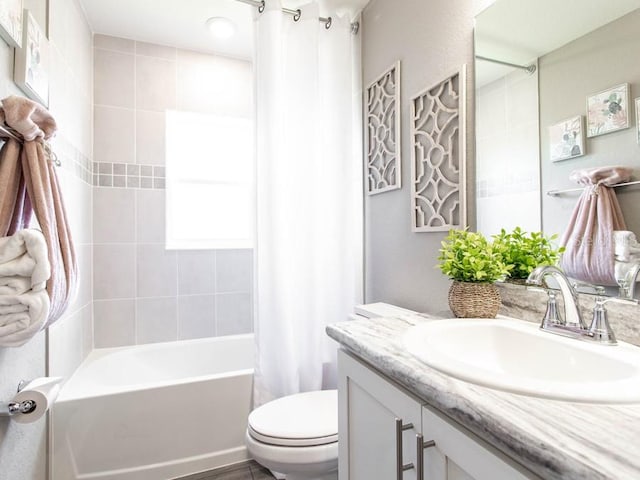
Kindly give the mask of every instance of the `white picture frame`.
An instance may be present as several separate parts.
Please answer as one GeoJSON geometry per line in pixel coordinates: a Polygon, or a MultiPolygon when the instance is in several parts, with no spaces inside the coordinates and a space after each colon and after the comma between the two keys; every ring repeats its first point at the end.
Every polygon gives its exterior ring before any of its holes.
{"type": "Polygon", "coordinates": [[[573,117],[563,120],[549,127],[549,148],[550,160],[554,162],[576,158],[585,154],[585,145],[583,129],[583,118],[581,114],[573,117]]]}
{"type": "Polygon", "coordinates": [[[45,31],[39,25],[29,10],[25,9],[24,13],[23,36],[22,47],[16,50],[15,58],[14,81],[28,97],[48,107],[49,97],[49,46],[45,31]]]}
{"type": "Polygon", "coordinates": [[[589,138],[628,128],[629,127],[630,91],[628,83],[623,83],[591,95],[587,96],[587,137],[589,138]]]}
{"type": "Polygon", "coordinates": [[[23,0],[2,0],[0,3],[0,36],[10,47],[20,48],[22,44],[23,30],[23,0]]]}

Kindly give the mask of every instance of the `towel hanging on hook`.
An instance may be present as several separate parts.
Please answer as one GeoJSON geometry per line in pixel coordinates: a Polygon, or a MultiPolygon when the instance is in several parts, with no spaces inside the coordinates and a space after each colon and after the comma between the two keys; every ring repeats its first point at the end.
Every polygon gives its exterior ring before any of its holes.
{"type": "Polygon", "coordinates": [[[11,96],[2,100],[0,111],[0,124],[5,123],[25,139],[22,145],[11,136],[0,151],[0,236],[9,236],[30,226],[32,214],[34,215],[46,241],[51,271],[51,276],[47,283],[47,292],[51,301],[49,314],[45,327],[59,318],[75,295],[77,283],[77,261],[63,200],[49,147],[47,142],[56,132],[56,122],[46,108],[28,99],[16,96],[11,96]]]}

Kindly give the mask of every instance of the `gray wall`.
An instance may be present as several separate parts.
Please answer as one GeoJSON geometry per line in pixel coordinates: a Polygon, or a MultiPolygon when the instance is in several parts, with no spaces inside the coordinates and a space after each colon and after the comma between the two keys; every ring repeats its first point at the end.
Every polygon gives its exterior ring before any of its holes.
{"type": "MultiPolygon", "coordinates": [[[[373,0],[365,9],[362,17],[363,85],[368,85],[395,61],[401,60],[401,119],[402,189],[365,197],[365,298],[367,302],[382,301],[421,311],[437,312],[447,309],[447,292],[450,281],[436,269],[438,250],[445,233],[412,233],[410,221],[410,137],[409,106],[410,98],[425,88],[437,83],[463,64],[467,64],[467,132],[473,132],[473,17],[489,2],[461,0],[435,0],[427,2],[416,0],[373,0]]],[[[469,218],[472,227],[474,207],[473,135],[467,134],[469,218]]]]}
{"type": "MultiPolygon", "coordinates": [[[[80,275],[80,289],[77,297],[65,314],[46,332],[41,332],[21,348],[0,348],[0,401],[11,400],[20,379],[28,380],[45,375],[69,376],[91,349],[93,344],[91,278],[91,260],[92,244],[91,221],[92,189],[91,182],[92,104],[92,66],[91,33],[81,8],[76,0],[49,0],[50,8],[49,46],[51,63],[49,68],[50,94],[49,108],[58,123],[59,131],[52,145],[63,164],[57,171],[65,201],[78,256],[80,275]]],[[[0,421],[0,480],[45,480],[47,465],[47,420],[43,418],[32,424],[21,425],[2,417],[0,421]]],[[[10,95],[24,95],[13,83],[13,50],[0,40],[0,99],[10,95]]]]}
{"type": "MultiPolygon", "coordinates": [[[[569,179],[570,172],[577,169],[608,165],[625,165],[634,167],[637,180],[640,155],[640,146],[637,142],[636,129],[636,116],[632,101],[640,95],[640,43],[638,35],[640,28],[640,9],[540,58],[539,63],[541,149],[543,206],[543,229],[549,233],[563,233],[578,198],[577,194],[551,198],[545,194],[549,189],[577,188],[569,179]],[[586,155],[565,161],[552,163],[549,159],[548,126],[575,115],[586,115],[586,96],[622,83],[629,83],[631,92],[630,128],[586,139],[586,155]]],[[[640,189],[634,187],[616,191],[629,228],[640,235],[640,216],[638,212],[640,189]]]]}

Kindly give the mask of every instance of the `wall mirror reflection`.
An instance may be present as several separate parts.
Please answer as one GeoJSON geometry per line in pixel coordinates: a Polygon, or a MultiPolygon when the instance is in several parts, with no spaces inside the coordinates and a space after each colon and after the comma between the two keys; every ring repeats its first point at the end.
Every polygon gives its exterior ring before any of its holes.
{"type": "MultiPolygon", "coordinates": [[[[477,228],[487,236],[518,226],[529,231],[543,230],[547,235],[564,234],[582,189],[569,178],[573,170],[615,165],[632,168],[631,181],[637,180],[640,151],[635,132],[636,119],[632,101],[640,95],[640,74],[633,60],[640,55],[640,0],[622,0],[614,3],[576,0],[557,2],[550,0],[531,2],[524,0],[498,0],[476,17],[475,41],[476,99],[476,184],[477,228]],[[586,129],[587,99],[604,91],[626,88],[628,83],[627,113],[629,127],[616,129],[602,135],[588,136],[586,129]],[[564,191],[558,195],[548,195],[549,191],[564,191]]],[[[639,185],[615,188],[628,231],[640,233],[639,185]]],[[[617,296],[618,288],[607,288],[607,292],[617,296]]]]}

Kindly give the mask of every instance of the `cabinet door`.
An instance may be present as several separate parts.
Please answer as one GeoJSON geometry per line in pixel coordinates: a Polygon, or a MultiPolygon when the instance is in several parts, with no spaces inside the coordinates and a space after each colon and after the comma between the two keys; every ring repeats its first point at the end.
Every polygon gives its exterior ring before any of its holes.
{"type": "Polygon", "coordinates": [[[339,480],[416,480],[417,450],[417,437],[421,429],[421,405],[419,401],[377,374],[367,366],[341,350],[338,357],[339,378],[339,480]]]}
{"type": "Polygon", "coordinates": [[[511,480],[540,479],[502,454],[462,427],[449,420],[429,407],[424,407],[422,420],[424,440],[426,446],[423,451],[424,471],[424,478],[417,480],[511,480]]]}

